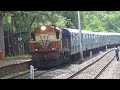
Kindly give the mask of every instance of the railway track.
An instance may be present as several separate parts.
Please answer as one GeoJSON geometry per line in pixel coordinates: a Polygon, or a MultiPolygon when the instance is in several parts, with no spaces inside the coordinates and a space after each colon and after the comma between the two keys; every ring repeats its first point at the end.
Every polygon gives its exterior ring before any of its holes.
{"type": "MultiPolygon", "coordinates": [[[[35,75],[34,78],[36,78],[46,74],[50,72],[51,73],[52,70],[54,72],[56,70],[65,66],[68,65],[68,64],[63,65],[56,68],[50,69],[50,70],[42,70],[42,71],[39,71],[39,70],[35,69],[35,75]]],[[[114,50],[114,49],[113,49],[107,52],[106,54],[105,54],[97,60],[82,69],[84,68],[73,74],[73,75],[72,75],[66,79],[71,79],[89,67],[91,66],[100,60],[105,56],[114,50]]],[[[6,79],[30,79],[30,71],[28,71],[22,74],[19,74],[20,75],[14,76],[6,79]],[[21,78],[22,76],[23,78],[21,78]]],[[[70,63],[69,64],[70,64],[70,63]]],[[[100,75],[100,74],[99,74],[100,75]]]]}
{"type": "Polygon", "coordinates": [[[96,75],[94,79],[97,79],[105,70],[112,62],[114,60],[115,56],[114,56],[106,66],[105,64],[105,67],[96,75]]]}
{"type": "MultiPolygon", "coordinates": [[[[34,78],[36,78],[42,75],[50,72],[51,71],[53,71],[63,67],[70,64],[71,63],[73,62],[70,62],[63,65],[59,66],[58,67],[47,70],[40,70],[42,71],[35,69],[34,71],[35,75],[34,78]],[[36,73],[39,72],[38,74],[36,73]]],[[[30,74],[30,70],[27,71],[21,74],[7,78],[8,79],[17,79],[18,78],[19,80],[19,77],[25,77],[25,76],[27,77],[23,79],[30,79],[30,75],[28,74],[30,74]]]]}
{"type": "MultiPolygon", "coordinates": [[[[56,70],[49,73],[46,73],[47,75],[45,75],[45,76],[48,76],[48,79],[50,79],[49,76],[52,76],[52,73],[58,73],[59,75],[63,73],[60,73],[58,72],[59,70],[56,69],[56,70]],[[50,74],[51,73],[51,74],[50,74]]],[[[97,61],[94,62],[94,63],[101,59],[102,58],[109,53],[112,52],[114,49],[111,50],[98,59],[97,61]]],[[[44,76],[40,76],[38,75],[39,79],[45,79],[45,77],[44,76]],[[42,78],[43,77],[43,78],[42,78]]],[[[61,68],[62,71],[65,73],[66,72],[65,68],[61,68]]],[[[88,68],[92,64],[88,65],[88,68]]],[[[70,70],[67,70],[68,73],[70,70]]],[[[37,78],[35,77],[35,78],[37,78]]],[[[92,63],[93,64],[93,63],[92,63]]],[[[87,68],[87,67],[86,68],[87,68]]],[[[84,69],[85,69],[85,68],[84,69]]],[[[55,76],[56,77],[56,76],[55,76]]]]}
{"type": "MultiPolygon", "coordinates": [[[[86,70],[88,68],[93,65],[99,61],[108,54],[114,50],[113,48],[112,50],[111,50],[105,54],[97,60],[90,64],[78,71],[67,78],[68,79],[72,79],[78,75],[82,72],[86,70]]],[[[94,79],[97,79],[102,73],[109,65],[113,60],[114,60],[115,56],[110,60],[109,64],[108,62],[106,66],[105,64],[105,67],[96,75],[94,79]]]]}
{"type": "MultiPolygon", "coordinates": [[[[27,72],[14,76],[13,76],[9,78],[6,79],[19,79],[20,78],[21,80],[21,77],[24,77],[24,79],[30,79],[30,74],[29,76],[30,72],[29,69],[27,72]],[[26,77],[25,78],[25,76],[26,76],[26,77]]],[[[34,75],[35,78],[39,76],[49,72],[57,69],[55,68],[47,70],[42,70],[40,74],[39,72],[37,75],[37,71],[39,71],[40,73],[40,71],[36,69],[34,70],[35,76],[34,75]]]]}

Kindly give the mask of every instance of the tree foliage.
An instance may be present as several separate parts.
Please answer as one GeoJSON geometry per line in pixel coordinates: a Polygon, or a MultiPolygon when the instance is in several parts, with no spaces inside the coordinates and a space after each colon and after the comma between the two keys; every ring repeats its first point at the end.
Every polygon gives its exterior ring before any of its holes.
{"type": "MultiPolygon", "coordinates": [[[[22,46],[25,42],[26,44],[25,40],[30,41],[28,40],[29,36],[28,34],[26,35],[21,35],[22,32],[28,32],[28,33],[32,31],[34,27],[36,27],[40,25],[50,25],[54,24],[59,27],[62,28],[66,27],[69,28],[78,28],[78,20],[77,11],[5,11],[3,17],[3,22],[4,30],[10,34],[9,36],[11,41],[10,41],[12,45],[10,46],[19,46],[22,44],[22,46]],[[24,38],[22,40],[24,41],[18,41],[19,36],[20,37],[24,38]],[[16,37],[12,37],[14,33],[15,35],[17,32],[17,36],[16,37]],[[16,40],[19,45],[17,45],[14,43],[16,40]]],[[[82,11],[80,12],[81,22],[81,29],[84,30],[92,31],[97,32],[119,32],[120,34],[120,11],[82,11]]]]}
{"type": "MultiPolygon", "coordinates": [[[[49,24],[47,25],[55,24],[59,27],[64,28],[62,27],[74,28],[78,28],[77,12],[75,11],[6,11],[5,13],[3,23],[4,21],[4,27],[7,28],[11,28],[12,31],[12,28],[14,32],[24,31],[28,31],[32,29],[29,28],[33,28],[39,25],[49,24]]],[[[91,31],[102,32],[120,32],[120,15],[120,11],[81,11],[81,23],[82,29],[91,31]]]]}
{"type": "Polygon", "coordinates": [[[82,27],[83,29],[97,32],[120,32],[120,20],[119,22],[120,16],[120,12],[118,11],[90,11],[88,12],[81,12],[81,16],[82,20],[81,23],[82,21],[82,27]]]}

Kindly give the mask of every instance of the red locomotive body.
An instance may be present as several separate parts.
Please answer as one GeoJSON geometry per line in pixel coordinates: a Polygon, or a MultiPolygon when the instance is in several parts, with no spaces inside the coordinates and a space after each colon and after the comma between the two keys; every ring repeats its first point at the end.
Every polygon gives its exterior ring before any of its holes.
{"type": "Polygon", "coordinates": [[[50,26],[46,25],[44,26],[36,27],[32,33],[31,37],[32,39],[32,41],[30,43],[30,51],[32,55],[32,64],[36,67],[43,67],[43,68],[47,67],[54,66],[55,61],[56,61],[56,63],[59,58],[61,48],[60,44],[61,44],[60,40],[61,41],[60,37],[61,33],[60,34],[61,30],[60,29],[55,27],[56,26],[50,26]]]}

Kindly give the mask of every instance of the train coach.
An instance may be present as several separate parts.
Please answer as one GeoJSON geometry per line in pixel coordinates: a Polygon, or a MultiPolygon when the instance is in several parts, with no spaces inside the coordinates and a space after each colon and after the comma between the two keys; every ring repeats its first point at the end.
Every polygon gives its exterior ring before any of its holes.
{"type": "Polygon", "coordinates": [[[82,46],[83,52],[87,52],[91,50],[102,48],[106,46],[117,45],[119,45],[120,43],[120,34],[118,33],[110,33],[104,32],[106,33],[98,32],[93,32],[82,30],[82,36],[79,35],[79,31],[78,29],[74,29],[66,28],[61,29],[55,26],[43,25],[45,26],[36,27],[31,33],[30,50],[30,51],[32,55],[32,63],[35,68],[42,68],[49,69],[63,64],[75,59],[80,58],[80,36],[82,39],[82,46]]]}

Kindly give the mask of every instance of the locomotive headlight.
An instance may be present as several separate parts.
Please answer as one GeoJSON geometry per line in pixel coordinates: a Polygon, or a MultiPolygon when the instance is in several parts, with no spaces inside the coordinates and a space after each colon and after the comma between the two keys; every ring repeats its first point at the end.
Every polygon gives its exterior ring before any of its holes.
{"type": "Polygon", "coordinates": [[[52,48],[52,50],[55,50],[55,48],[52,48]]]}
{"type": "Polygon", "coordinates": [[[35,51],[38,51],[36,48],[35,51]]]}
{"type": "Polygon", "coordinates": [[[41,30],[43,31],[46,30],[46,26],[41,26],[41,30]]]}

